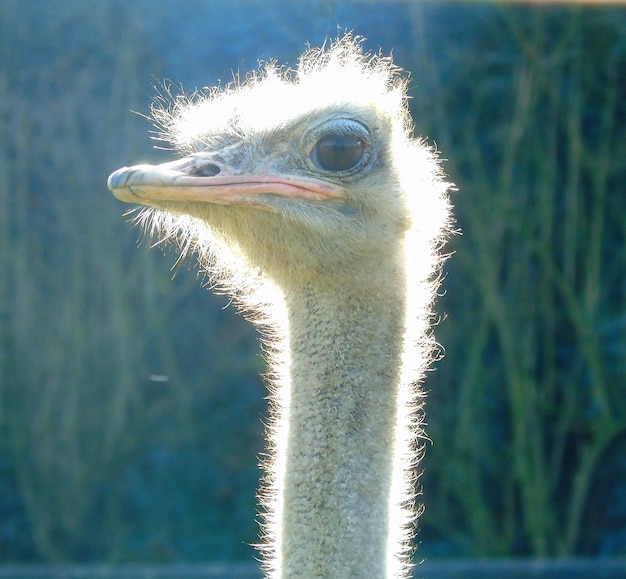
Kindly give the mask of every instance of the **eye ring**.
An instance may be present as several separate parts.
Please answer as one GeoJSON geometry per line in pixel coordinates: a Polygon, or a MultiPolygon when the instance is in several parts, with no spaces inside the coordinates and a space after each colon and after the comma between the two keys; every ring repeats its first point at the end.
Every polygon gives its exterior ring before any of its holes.
{"type": "Polygon", "coordinates": [[[349,119],[334,119],[315,129],[310,138],[311,145],[309,155],[310,160],[316,169],[328,174],[350,174],[356,172],[367,162],[370,152],[370,133],[362,123],[349,119]]]}

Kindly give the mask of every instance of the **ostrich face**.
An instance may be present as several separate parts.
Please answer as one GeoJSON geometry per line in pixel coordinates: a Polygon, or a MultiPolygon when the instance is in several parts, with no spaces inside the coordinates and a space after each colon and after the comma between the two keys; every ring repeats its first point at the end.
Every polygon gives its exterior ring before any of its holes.
{"type": "Polygon", "coordinates": [[[389,251],[395,252],[403,231],[412,225],[402,174],[424,165],[424,153],[407,135],[408,115],[404,101],[404,87],[387,60],[363,56],[356,44],[343,40],[327,51],[304,56],[297,73],[283,74],[270,66],[263,77],[254,76],[243,85],[174,100],[168,110],[157,108],[154,115],[164,137],[186,156],[163,165],[139,165],[120,169],[109,176],[109,189],[122,201],[142,204],[181,218],[179,229],[189,236],[189,228],[203,227],[246,261],[274,278],[307,271],[313,275],[343,271],[352,276],[368,259],[374,264],[389,258],[389,251]],[[192,227],[183,215],[194,218],[192,227]]]}
{"type": "Polygon", "coordinates": [[[109,187],[117,198],[126,202],[136,203],[203,216],[202,203],[248,207],[278,214],[285,220],[300,221],[316,209],[322,211],[330,209],[350,216],[364,209],[362,202],[367,196],[367,181],[374,172],[383,169],[384,161],[381,157],[380,128],[371,126],[363,116],[344,109],[331,115],[308,115],[276,130],[234,138],[230,133],[210,136],[211,144],[181,159],[155,166],[143,165],[120,169],[109,177],[109,187]]]}
{"type": "Polygon", "coordinates": [[[109,177],[109,187],[117,198],[123,201],[147,205],[175,214],[189,214],[239,247],[250,262],[270,273],[277,266],[282,270],[307,269],[311,272],[326,268],[346,267],[348,263],[365,255],[372,257],[379,254],[387,236],[397,232],[403,221],[402,204],[386,152],[390,146],[385,142],[386,130],[367,116],[344,108],[331,113],[309,114],[271,132],[250,135],[233,140],[230,135],[211,135],[212,145],[175,161],[156,166],[142,165],[120,169],[109,177]]]}

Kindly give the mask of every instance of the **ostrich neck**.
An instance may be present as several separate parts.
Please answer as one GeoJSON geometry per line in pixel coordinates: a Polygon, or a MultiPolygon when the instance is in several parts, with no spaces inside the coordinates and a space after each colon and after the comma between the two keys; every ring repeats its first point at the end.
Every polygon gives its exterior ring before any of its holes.
{"type": "Polygon", "coordinates": [[[286,440],[276,441],[277,463],[282,465],[283,473],[277,473],[277,554],[281,577],[388,577],[389,537],[390,525],[399,524],[390,496],[398,475],[394,466],[398,451],[408,451],[397,446],[398,432],[398,403],[401,386],[401,363],[404,346],[406,307],[405,301],[404,272],[394,271],[370,280],[367,288],[344,283],[325,287],[309,286],[287,295],[289,374],[279,386],[278,395],[284,403],[279,421],[286,426],[286,440]]]}

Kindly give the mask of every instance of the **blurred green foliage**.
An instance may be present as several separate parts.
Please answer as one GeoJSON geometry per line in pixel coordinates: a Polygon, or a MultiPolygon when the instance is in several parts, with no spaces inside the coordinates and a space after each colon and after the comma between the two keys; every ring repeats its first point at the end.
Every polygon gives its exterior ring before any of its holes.
{"type": "Polygon", "coordinates": [[[626,555],[626,210],[626,14],[625,10],[390,2],[265,2],[262,9],[252,2],[170,1],[29,3],[0,1],[0,562],[251,560],[257,529],[254,517],[265,408],[261,361],[253,331],[222,298],[202,289],[190,262],[169,271],[177,256],[136,246],[137,233],[124,224],[123,207],[105,190],[107,173],[125,164],[166,157],[150,148],[147,121],[129,110],[147,113],[154,84],[167,77],[192,87],[230,79],[229,69],[256,67],[256,60],[274,57],[294,63],[306,40],[318,45],[337,23],[369,38],[368,47],[393,50],[396,62],[413,72],[411,105],[419,133],[438,143],[460,193],[453,195],[462,235],[453,239],[436,333],[447,354],[428,377],[427,430],[433,442],[422,465],[426,510],[420,521],[421,555],[626,555]]]}
{"type": "Polygon", "coordinates": [[[464,235],[454,241],[446,290],[439,307],[450,315],[437,333],[446,350],[446,359],[429,382],[428,431],[434,443],[426,465],[426,521],[439,529],[449,548],[484,556],[522,554],[553,556],[626,552],[626,506],[623,501],[626,440],[625,352],[626,306],[626,200],[624,188],[626,181],[626,11],[523,9],[518,7],[476,14],[476,29],[470,57],[457,55],[422,76],[436,102],[416,94],[416,118],[426,118],[439,145],[450,159],[448,166],[462,192],[456,197],[458,220],[464,235]]]}

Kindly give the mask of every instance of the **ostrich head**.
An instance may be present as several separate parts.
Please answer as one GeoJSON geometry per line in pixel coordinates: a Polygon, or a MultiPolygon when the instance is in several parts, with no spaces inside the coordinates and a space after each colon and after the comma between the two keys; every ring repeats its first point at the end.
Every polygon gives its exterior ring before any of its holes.
{"type": "Polygon", "coordinates": [[[271,63],[241,83],[234,83],[221,90],[202,90],[191,97],[177,96],[164,106],[158,102],[152,110],[161,138],[171,143],[185,157],[159,166],[142,165],[120,169],[109,177],[109,187],[118,199],[151,207],[140,217],[163,237],[176,237],[183,248],[196,250],[204,263],[228,271],[232,281],[236,264],[249,276],[251,268],[257,268],[282,288],[310,278],[372,276],[366,260],[374,264],[388,258],[407,231],[418,232],[430,256],[446,214],[445,190],[433,152],[409,136],[412,128],[406,104],[406,81],[387,58],[362,54],[359,43],[349,36],[334,43],[328,50],[309,49],[301,58],[297,70],[281,69],[271,63]]]}

